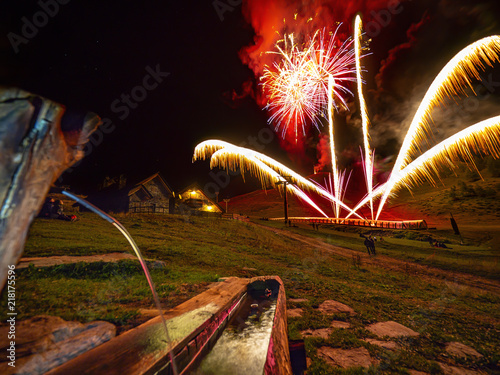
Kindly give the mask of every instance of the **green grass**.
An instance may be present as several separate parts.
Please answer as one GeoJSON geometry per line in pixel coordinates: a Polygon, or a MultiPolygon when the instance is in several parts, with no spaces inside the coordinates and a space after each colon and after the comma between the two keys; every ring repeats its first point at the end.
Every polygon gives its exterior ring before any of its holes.
{"type": "Polygon", "coordinates": [[[283,223],[278,221],[268,221],[254,220],[259,224],[281,229],[308,236],[317,238],[329,244],[365,253],[364,238],[360,237],[360,234],[376,236],[379,240],[383,236],[384,242],[377,241],[376,246],[377,253],[402,260],[430,266],[445,270],[470,274],[500,281],[500,252],[486,245],[459,245],[459,239],[450,231],[434,231],[380,230],[371,230],[363,228],[340,226],[331,226],[323,225],[319,231],[313,231],[310,226],[302,225],[295,227],[285,227],[283,223]],[[445,243],[447,248],[432,247],[427,240],[429,236],[445,243]]]}
{"type": "MultiPolygon", "coordinates": [[[[340,370],[331,368],[316,356],[317,348],[323,345],[342,348],[364,347],[381,362],[367,373],[403,373],[410,369],[440,374],[437,361],[491,372],[498,371],[500,344],[500,296],[487,291],[457,285],[451,282],[400,271],[391,271],[379,266],[353,262],[351,258],[322,252],[303,243],[245,222],[175,216],[124,216],[117,217],[129,230],[146,258],[165,261],[167,267],[151,271],[163,305],[167,307],[173,306],[199,293],[212,282],[223,276],[251,277],[261,275],[279,275],[284,282],[288,298],[307,298],[308,302],[299,305],[305,310],[304,317],[288,319],[289,338],[298,339],[302,329],[328,327],[332,319],[348,321],[352,328],[334,331],[328,339],[305,338],[307,354],[313,361],[309,374],[359,374],[367,372],[360,369],[340,370]],[[365,329],[366,325],[387,320],[394,320],[419,332],[419,338],[399,342],[403,349],[393,353],[366,343],[360,339],[374,336],[365,329]],[[473,347],[484,356],[479,359],[458,360],[445,355],[444,343],[456,340],[473,347]],[[325,317],[317,311],[317,306],[327,299],[333,299],[351,306],[358,314],[354,316],[341,315],[325,317]],[[257,269],[248,272],[244,267],[257,269]]],[[[41,270],[30,268],[17,272],[17,306],[20,319],[39,314],[48,314],[81,321],[101,319],[113,322],[122,330],[143,322],[139,309],[153,308],[152,298],[145,279],[136,261],[123,261],[113,265],[103,263],[56,266],[41,270]]],[[[129,245],[115,228],[93,214],[83,214],[80,221],[73,223],[35,219],[26,245],[25,256],[102,254],[117,251],[130,251],[129,245]]],[[[466,268],[473,274],[489,275],[484,262],[495,256],[483,248],[459,248],[452,244],[453,250],[430,260],[433,266],[453,270],[466,268]]],[[[379,253],[396,258],[423,263],[431,250],[425,242],[386,237],[386,244],[378,246],[379,253]]],[[[316,232],[306,228],[292,228],[298,233],[319,238],[323,241],[367,253],[357,232],[342,232],[326,229],[316,232]]],[[[6,304],[6,293],[2,294],[1,304],[6,304]]]]}

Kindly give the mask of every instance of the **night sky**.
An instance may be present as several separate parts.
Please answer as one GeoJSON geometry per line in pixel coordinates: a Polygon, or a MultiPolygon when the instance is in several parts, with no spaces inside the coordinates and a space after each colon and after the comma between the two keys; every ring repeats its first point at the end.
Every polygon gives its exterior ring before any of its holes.
{"type": "MultiPolygon", "coordinates": [[[[316,16],[322,26],[339,21],[345,21],[343,32],[350,35],[353,12],[362,11],[365,24],[375,19],[376,12],[387,9],[388,1],[250,1],[238,6],[239,1],[139,1],[47,0],[43,1],[1,0],[0,5],[0,85],[19,87],[80,111],[91,111],[113,123],[115,130],[103,136],[103,141],[70,173],[63,174],[62,182],[81,192],[93,189],[106,176],[126,175],[129,181],[135,182],[159,170],[176,190],[196,181],[202,185],[211,180],[208,162],[191,163],[194,146],[203,140],[214,138],[240,144],[268,129],[266,114],[254,99],[258,88],[253,70],[242,62],[238,52],[259,41],[259,20],[266,19],[266,12],[273,12],[273,18],[282,19],[297,10],[302,17],[316,16]],[[125,111],[122,95],[138,94],[141,100],[128,106],[136,107],[125,111]],[[44,25],[26,35],[26,20],[44,25]],[[53,15],[43,16],[42,3],[51,4],[53,15]],[[143,79],[156,70],[158,82],[143,79]],[[13,33],[24,38],[21,43],[12,42],[13,33]],[[136,87],[147,85],[149,90],[136,87]]],[[[373,37],[370,46],[372,54],[365,59],[369,109],[373,122],[373,141],[382,156],[393,155],[401,138],[401,130],[440,68],[459,50],[481,37],[500,33],[500,6],[497,1],[431,0],[401,2],[401,9],[373,37]]],[[[304,143],[308,146],[303,154],[287,153],[282,149],[277,135],[269,144],[267,139],[261,151],[307,175],[317,161],[317,131],[311,131],[304,143]]],[[[441,136],[500,112],[498,91],[479,101],[480,108],[446,115],[441,136]]],[[[359,121],[354,117],[344,120],[345,135],[339,134],[341,148],[353,147],[359,134],[359,121]]],[[[242,182],[235,178],[230,188],[221,191],[222,198],[242,191],[242,182]]],[[[500,82],[498,68],[491,72],[493,82],[500,82]]],[[[253,178],[245,187],[248,191],[257,186],[253,178]]]]}

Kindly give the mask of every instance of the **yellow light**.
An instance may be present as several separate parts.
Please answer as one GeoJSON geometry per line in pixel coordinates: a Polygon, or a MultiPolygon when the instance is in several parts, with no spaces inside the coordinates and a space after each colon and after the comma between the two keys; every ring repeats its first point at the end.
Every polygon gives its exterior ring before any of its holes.
{"type": "Polygon", "coordinates": [[[213,206],[207,206],[207,210],[210,211],[214,210],[213,209],[213,206]]]}

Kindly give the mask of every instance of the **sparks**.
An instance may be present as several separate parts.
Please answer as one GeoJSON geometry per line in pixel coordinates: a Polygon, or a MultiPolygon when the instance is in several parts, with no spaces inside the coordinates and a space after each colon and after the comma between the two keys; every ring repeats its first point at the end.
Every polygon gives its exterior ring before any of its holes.
{"type": "Polygon", "coordinates": [[[300,130],[304,137],[306,133],[306,126],[310,123],[319,129],[320,117],[326,117],[325,106],[330,95],[328,88],[328,81],[330,76],[335,79],[335,85],[333,90],[336,104],[347,108],[345,96],[353,94],[346,86],[348,82],[352,82],[356,80],[354,64],[354,53],[351,47],[352,41],[347,41],[338,48],[336,37],[340,24],[327,42],[328,36],[325,30],[317,31],[304,47],[300,48],[296,42],[293,34],[289,34],[277,43],[276,48],[278,52],[268,52],[279,56],[279,61],[274,63],[272,67],[266,67],[261,78],[263,89],[267,96],[268,102],[266,109],[271,113],[268,123],[275,123],[276,132],[281,128],[281,132],[283,139],[288,131],[292,130],[297,141],[300,130]]]}
{"type": "Polygon", "coordinates": [[[269,157],[256,151],[234,145],[230,143],[218,140],[207,140],[196,146],[193,157],[193,161],[210,158],[210,164],[211,168],[218,167],[228,170],[235,170],[239,167],[243,177],[247,171],[258,178],[264,188],[268,186],[276,187],[275,183],[283,178],[277,178],[281,176],[290,176],[292,183],[302,190],[308,190],[320,195],[332,202],[337,203],[348,212],[355,215],[361,219],[363,219],[360,215],[354,212],[338,198],[330,193],[325,189],[321,187],[301,176],[289,168],[269,157]]]}
{"type": "MultiPolygon", "coordinates": [[[[357,80],[357,86],[359,102],[359,106],[361,114],[364,146],[364,163],[363,161],[365,178],[368,194],[368,196],[372,197],[373,185],[373,154],[370,148],[369,137],[369,119],[363,92],[362,81],[361,62],[360,64],[362,45],[361,47],[362,29],[362,24],[361,17],[358,15],[355,20],[355,36],[354,40],[355,46],[356,68],[357,80]]],[[[373,207],[373,199],[370,198],[370,208],[372,221],[374,216],[373,207]]]]}
{"type": "MultiPolygon", "coordinates": [[[[496,116],[473,125],[457,133],[433,147],[421,155],[401,170],[394,174],[392,192],[401,187],[410,188],[425,181],[435,184],[434,176],[438,175],[440,169],[444,166],[454,169],[455,165],[454,161],[462,159],[467,161],[470,166],[477,171],[474,161],[474,154],[492,155],[495,158],[500,158],[500,116],[496,116]]],[[[386,183],[373,191],[372,198],[385,194],[390,186],[386,183]]],[[[370,197],[366,197],[354,207],[353,212],[355,212],[369,202],[370,197]]],[[[351,213],[346,216],[346,219],[350,217],[351,213]]]]}
{"type": "Polygon", "coordinates": [[[464,160],[469,167],[477,171],[474,161],[474,154],[490,155],[500,159],[500,115],[471,126],[429,149],[417,157],[422,142],[428,142],[432,109],[439,104],[444,104],[446,98],[466,93],[467,86],[473,91],[472,78],[480,79],[480,73],[487,65],[492,67],[494,62],[500,62],[500,35],[482,39],[465,48],[448,63],[434,80],[418,109],[410,126],[388,181],[384,184],[375,188],[372,181],[374,155],[369,142],[369,119],[362,91],[361,58],[361,42],[362,28],[361,19],[357,16],[355,26],[354,52],[349,49],[352,42],[345,43],[337,53],[333,54],[335,34],[325,49],[323,33],[316,33],[304,50],[298,49],[291,34],[284,41],[284,48],[276,46],[283,61],[275,66],[275,71],[265,70],[263,84],[270,93],[268,107],[272,112],[269,122],[277,122],[277,129],[281,126],[283,135],[292,125],[296,136],[299,125],[305,135],[305,124],[308,119],[317,126],[319,116],[327,117],[329,122],[330,148],[332,159],[332,176],[325,188],[304,178],[289,168],[263,154],[219,140],[211,140],[200,143],[195,149],[193,160],[210,158],[210,166],[234,170],[240,168],[243,177],[246,171],[258,177],[263,187],[281,188],[275,184],[286,176],[290,176],[290,191],[326,217],[326,215],[303,190],[318,194],[331,202],[336,218],[340,217],[341,207],[347,211],[346,219],[354,215],[365,221],[356,211],[369,202],[373,218],[373,199],[381,196],[375,220],[377,220],[388,197],[401,187],[409,188],[425,180],[435,184],[434,178],[442,167],[454,167],[455,160],[464,160]],[[347,69],[355,59],[358,94],[363,127],[364,151],[362,155],[368,194],[352,209],[343,203],[345,188],[344,180],[345,172],[339,174],[335,153],[334,136],[334,110],[339,105],[347,106],[341,94],[349,92],[344,83],[354,80],[352,68],[347,69]],[[287,47],[287,41],[291,42],[291,47],[287,47]]]}
{"type": "Polygon", "coordinates": [[[480,40],[470,45],[457,54],[442,70],[433,82],[422,101],[414,117],[404,140],[403,144],[392,171],[385,192],[380,201],[376,217],[377,220],[387,199],[395,185],[398,173],[410,162],[411,158],[419,149],[419,144],[424,141],[430,132],[431,112],[436,105],[444,102],[445,98],[465,93],[466,86],[472,89],[472,78],[480,79],[480,71],[485,69],[485,65],[492,67],[494,62],[500,62],[500,36],[491,36],[480,40]]]}

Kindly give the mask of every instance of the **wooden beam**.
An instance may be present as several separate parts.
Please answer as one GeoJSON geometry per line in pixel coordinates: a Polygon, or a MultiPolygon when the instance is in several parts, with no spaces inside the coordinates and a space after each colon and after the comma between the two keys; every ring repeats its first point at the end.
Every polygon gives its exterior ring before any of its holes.
{"type": "Polygon", "coordinates": [[[88,141],[90,135],[100,124],[99,117],[91,113],[87,114],[81,123],[74,123],[63,129],[61,121],[65,112],[65,107],[52,101],[19,89],[7,88],[0,88],[0,291],[4,287],[7,276],[8,266],[17,264],[22,254],[28,230],[31,222],[38,213],[51,186],[62,173],[66,169],[84,156],[83,147],[88,141]]]}

